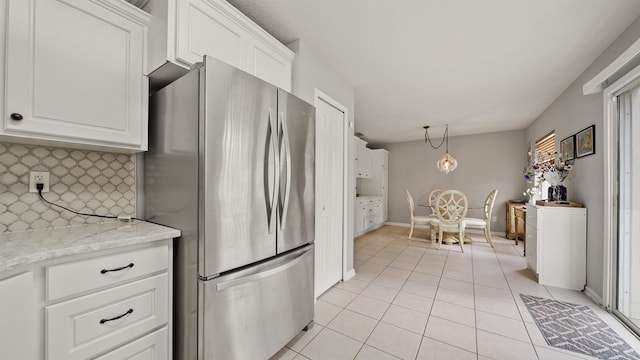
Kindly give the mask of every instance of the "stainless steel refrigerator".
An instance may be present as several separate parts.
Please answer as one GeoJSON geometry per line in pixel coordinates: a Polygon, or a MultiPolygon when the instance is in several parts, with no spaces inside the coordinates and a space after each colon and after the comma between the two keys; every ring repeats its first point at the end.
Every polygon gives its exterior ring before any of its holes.
{"type": "Polygon", "coordinates": [[[242,71],[206,56],[204,61],[180,78],[153,94],[150,100],[149,133],[149,150],[145,155],[145,217],[151,221],[180,229],[183,236],[175,242],[174,287],[174,359],[186,360],[197,359],[268,359],[312,321],[314,309],[313,285],[314,233],[314,212],[315,110],[311,105],[278,88],[242,71]]]}

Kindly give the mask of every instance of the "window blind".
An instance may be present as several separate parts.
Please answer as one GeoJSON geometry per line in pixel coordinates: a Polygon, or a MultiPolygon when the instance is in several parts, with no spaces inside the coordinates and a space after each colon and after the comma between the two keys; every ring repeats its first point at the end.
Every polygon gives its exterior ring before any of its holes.
{"type": "Polygon", "coordinates": [[[536,150],[537,162],[540,164],[548,163],[549,162],[553,163],[555,160],[555,132],[553,131],[540,139],[536,143],[536,150]]]}

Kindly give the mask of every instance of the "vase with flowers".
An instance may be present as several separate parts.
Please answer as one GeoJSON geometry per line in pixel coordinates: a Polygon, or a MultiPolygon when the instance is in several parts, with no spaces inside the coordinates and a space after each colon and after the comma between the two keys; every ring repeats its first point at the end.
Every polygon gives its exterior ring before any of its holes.
{"type": "Polygon", "coordinates": [[[529,197],[528,203],[532,205],[536,204],[535,203],[535,196],[539,194],[540,194],[540,190],[536,187],[533,187],[529,188],[522,194],[529,197]]]}
{"type": "Polygon", "coordinates": [[[547,201],[567,201],[567,190],[563,183],[568,176],[573,167],[574,160],[565,160],[557,156],[557,152],[551,154],[547,154],[546,161],[542,162],[537,161],[540,158],[537,153],[530,166],[524,168],[523,172],[525,181],[534,183],[535,187],[538,192],[533,195],[525,194],[530,196],[530,200],[534,196],[540,193],[538,187],[545,181],[549,184],[547,201]]]}

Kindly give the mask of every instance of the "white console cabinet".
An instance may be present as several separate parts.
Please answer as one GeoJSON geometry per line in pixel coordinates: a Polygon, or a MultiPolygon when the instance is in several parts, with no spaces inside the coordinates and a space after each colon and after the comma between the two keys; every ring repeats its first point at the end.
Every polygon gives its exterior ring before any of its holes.
{"type": "MultiPolygon", "coordinates": [[[[144,9],[152,15],[150,30],[149,70],[152,71],[168,61],[176,65],[174,71],[179,72],[179,67],[187,69],[192,65],[201,61],[205,54],[216,58],[290,92],[291,88],[293,52],[224,0],[156,0],[148,2],[144,9]]],[[[175,74],[167,74],[166,77],[175,77],[175,74]]]]}
{"type": "Polygon", "coordinates": [[[537,275],[539,284],[582,291],[586,283],[586,208],[526,205],[526,233],[525,237],[526,259],[530,267],[537,275]]]}
{"type": "Polygon", "coordinates": [[[4,99],[4,114],[0,128],[0,141],[128,152],[138,152],[147,150],[147,130],[148,80],[145,75],[146,69],[147,27],[151,18],[147,13],[123,1],[109,0],[8,0],[4,22],[6,29],[4,99]]]}

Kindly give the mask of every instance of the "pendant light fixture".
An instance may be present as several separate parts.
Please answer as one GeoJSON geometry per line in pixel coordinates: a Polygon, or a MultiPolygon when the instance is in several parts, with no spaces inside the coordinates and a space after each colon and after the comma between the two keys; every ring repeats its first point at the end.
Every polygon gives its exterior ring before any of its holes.
{"type": "Polygon", "coordinates": [[[448,123],[447,125],[441,142],[436,147],[432,142],[430,136],[429,138],[428,130],[430,126],[424,126],[425,132],[425,141],[434,149],[439,149],[445,143],[446,150],[445,154],[441,159],[437,161],[436,165],[439,170],[447,174],[457,168],[457,161],[454,157],[449,154],[448,149],[448,123]]]}

